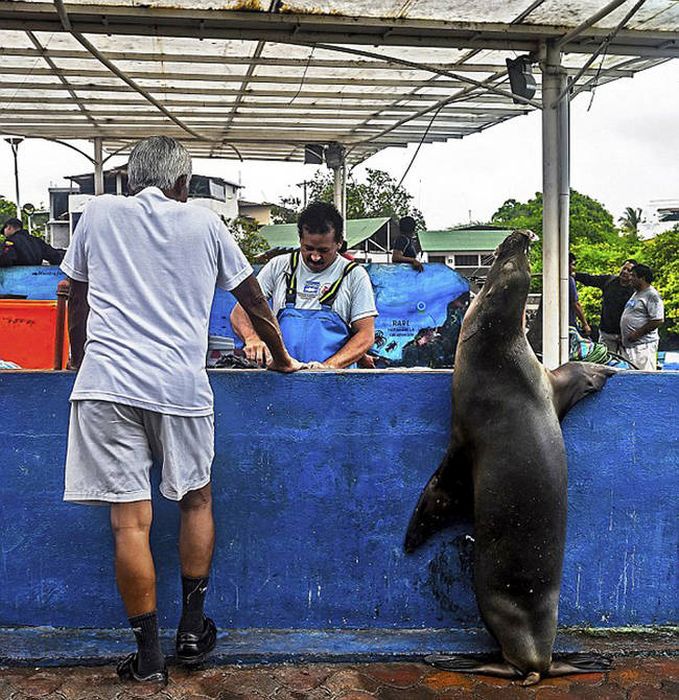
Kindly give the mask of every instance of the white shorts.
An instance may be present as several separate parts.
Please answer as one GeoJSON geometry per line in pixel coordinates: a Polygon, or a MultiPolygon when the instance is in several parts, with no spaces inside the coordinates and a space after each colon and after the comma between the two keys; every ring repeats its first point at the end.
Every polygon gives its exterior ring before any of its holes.
{"type": "Polygon", "coordinates": [[[94,504],[151,500],[150,472],[154,459],[161,465],[162,473],[160,488],[162,495],[174,501],[181,500],[186,493],[200,488],[209,483],[214,452],[214,416],[189,417],[170,415],[112,402],[96,400],[76,400],[71,403],[65,475],[64,501],[94,504]]]}
{"type": "Polygon", "coordinates": [[[623,348],[623,353],[624,357],[634,364],[638,370],[653,371],[657,371],[657,357],[658,341],[647,343],[627,348],[623,348]]]}

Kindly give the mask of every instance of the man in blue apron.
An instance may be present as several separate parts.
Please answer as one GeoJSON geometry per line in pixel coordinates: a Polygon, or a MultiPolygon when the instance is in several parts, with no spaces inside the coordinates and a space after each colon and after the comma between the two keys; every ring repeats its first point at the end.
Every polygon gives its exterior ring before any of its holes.
{"type": "MultiPolygon", "coordinates": [[[[338,254],[343,242],[343,218],[334,206],[323,202],[314,202],[301,213],[298,222],[300,248],[287,255],[278,256],[267,263],[259,273],[258,280],[278,319],[286,346],[293,356],[304,362],[320,363],[327,368],[344,368],[353,366],[374,344],[374,318],[377,314],[371,282],[365,269],[338,254]]],[[[237,304],[231,314],[231,324],[244,343],[244,351],[248,358],[262,364],[267,362],[268,349],[254,330],[242,308],[237,304]]]]}

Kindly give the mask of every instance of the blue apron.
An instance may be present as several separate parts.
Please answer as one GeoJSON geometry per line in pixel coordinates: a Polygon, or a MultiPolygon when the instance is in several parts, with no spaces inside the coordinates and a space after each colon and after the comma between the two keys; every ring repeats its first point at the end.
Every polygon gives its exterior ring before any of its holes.
{"type": "Polygon", "coordinates": [[[317,361],[323,362],[342,348],[351,336],[350,326],[331,308],[343,281],[358,264],[353,262],[346,266],[341,275],[320,298],[321,308],[317,310],[296,308],[297,282],[296,274],[300,255],[299,249],[290,254],[291,271],[286,277],[286,305],[279,311],[277,316],[285,344],[291,356],[303,362],[317,361]]]}

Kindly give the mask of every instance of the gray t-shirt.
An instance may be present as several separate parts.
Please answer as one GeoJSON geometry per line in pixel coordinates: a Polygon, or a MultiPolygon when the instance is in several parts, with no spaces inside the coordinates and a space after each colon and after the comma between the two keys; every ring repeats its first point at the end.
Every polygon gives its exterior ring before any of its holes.
{"type": "Polygon", "coordinates": [[[647,289],[635,292],[626,303],[621,318],[621,331],[623,347],[634,347],[659,340],[658,330],[656,329],[644,335],[639,340],[631,341],[627,338],[631,332],[644,326],[650,320],[664,320],[664,306],[660,296],[654,287],[650,286],[647,289]]]}
{"type": "MultiPolygon", "coordinates": [[[[363,318],[377,315],[372,287],[369,276],[364,268],[359,266],[351,272],[342,283],[332,308],[348,325],[363,318]]],[[[305,265],[301,256],[297,269],[297,296],[296,307],[303,309],[321,309],[319,299],[341,275],[344,268],[350,264],[350,260],[338,255],[335,261],[326,269],[320,272],[314,272],[305,265]]],[[[286,286],[286,274],[290,272],[290,255],[285,254],[272,259],[261,270],[257,278],[266,297],[272,300],[272,308],[275,315],[285,306],[286,286]]]]}
{"type": "Polygon", "coordinates": [[[207,209],[169,199],[157,187],[148,187],[134,197],[103,195],[88,203],[79,221],[61,268],[71,279],[89,283],[88,298],[90,309],[87,325],[86,352],[71,395],[71,400],[92,399],[116,402],[174,415],[203,416],[213,413],[213,397],[205,369],[209,318],[216,284],[227,290],[234,289],[253,272],[251,267],[220,219],[207,209]]]}

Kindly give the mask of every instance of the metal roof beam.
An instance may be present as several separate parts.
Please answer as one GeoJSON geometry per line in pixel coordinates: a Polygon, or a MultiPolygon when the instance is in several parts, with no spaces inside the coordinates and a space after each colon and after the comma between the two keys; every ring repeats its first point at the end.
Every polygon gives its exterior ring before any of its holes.
{"type": "MultiPolygon", "coordinates": [[[[245,75],[215,75],[195,73],[168,73],[161,71],[127,71],[126,75],[137,80],[153,80],[156,84],[158,80],[177,81],[200,81],[208,83],[259,83],[300,85],[301,79],[295,76],[273,76],[252,75],[245,81],[245,75]]],[[[345,85],[375,87],[424,87],[457,88],[463,86],[466,82],[454,80],[437,79],[434,83],[424,80],[402,79],[379,79],[346,76],[348,77],[312,77],[304,80],[304,85],[345,85]]],[[[111,72],[93,69],[57,69],[64,77],[87,78],[111,78],[111,72]]],[[[54,76],[54,71],[48,68],[38,68],[34,69],[10,66],[0,68],[2,74],[11,75],[42,76],[54,76]]]]}
{"type": "MultiPolygon", "coordinates": [[[[480,36],[489,40],[537,42],[548,39],[561,39],[570,28],[543,24],[514,24],[491,22],[455,22],[404,18],[356,17],[315,13],[276,13],[249,11],[184,9],[179,7],[109,6],[94,4],[69,6],[69,19],[74,29],[81,33],[130,34],[151,34],[155,36],[196,36],[204,38],[223,38],[248,39],[244,34],[250,34],[253,40],[307,42],[311,33],[327,37],[317,41],[328,41],[329,36],[340,43],[387,44],[413,41],[424,46],[433,46],[433,42],[449,39],[467,39],[480,36]],[[269,39],[265,32],[271,32],[275,38],[269,39]]],[[[0,1],[0,18],[8,29],[22,22],[32,24],[29,28],[50,31],[64,31],[51,3],[0,1]]],[[[625,30],[622,38],[657,41],[673,38],[671,32],[625,30]]],[[[587,27],[582,34],[603,39],[609,31],[605,28],[587,27]]],[[[482,41],[483,48],[493,48],[482,41]]]]}
{"type": "MultiPolygon", "coordinates": [[[[294,90],[257,89],[246,94],[259,98],[267,96],[285,98],[325,98],[361,100],[369,100],[370,102],[391,101],[396,95],[387,93],[376,93],[375,91],[355,92],[333,90],[325,91],[305,91],[300,94],[294,90]]],[[[240,94],[238,89],[203,87],[185,87],[179,88],[155,85],[153,93],[187,95],[193,94],[198,95],[235,96],[240,94]]],[[[0,80],[0,89],[21,90],[38,90],[57,91],[66,89],[63,85],[54,83],[26,82],[20,81],[16,82],[0,80]]],[[[80,84],[71,82],[73,89],[77,91],[96,92],[122,92],[132,94],[136,92],[124,85],[111,85],[95,83],[80,84]]],[[[442,98],[442,94],[431,94],[420,93],[406,96],[407,101],[436,101],[442,98]]],[[[164,100],[153,98],[161,104],[164,100]]],[[[437,87],[435,82],[428,87],[437,87]]]]}
{"type": "MultiPolygon", "coordinates": [[[[17,121],[39,116],[42,122],[54,116],[71,121],[82,120],[83,115],[75,109],[65,110],[18,109],[14,108],[5,112],[0,111],[0,121],[17,121]]],[[[282,113],[273,118],[254,114],[240,113],[233,122],[239,126],[248,125],[256,126],[264,124],[268,126],[300,126],[299,115],[287,117],[282,113]]],[[[175,112],[192,124],[215,125],[214,121],[224,121],[224,113],[186,112],[175,112]]],[[[466,117],[440,114],[436,121],[438,125],[449,125],[484,124],[488,121],[481,116],[473,115],[466,117]]],[[[358,119],[362,119],[364,115],[352,116],[339,115],[333,116],[308,114],[304,116],[305,122],[318,122],[332,126],[337,122],[354,122],[358,119]]],[[[144,120],[165,120],[164,116],[151,111],[135,111],[135,119],[137,123],[144,120]]],[[[127,117],[122,111],[97,111],[96,116],[112,125],[116,117],[127,117]]],[[[398,116],[381,115],[367,119],[368,125],[388,124],[397,120],[398,116]]],[[[412,125],[427,124],[428,120],[416,120],[412,125]]]]}
{"type": "MultiPolygon", "coordinates": [[[[307,59],[259,57],[255,62],[252,57],[235,56],[168,54],[159,53],[106,51],[105,55],[109,60],[134,62],[233,65],[248,65],[252,63],[264,67],[293,67],[326,68],[340,68],[350,70],[406,70],[403,66],[384,60],[319,59],[315,58],[308,63],[307,59]]],[[[466,63],[462,60],[448,63],[427,62],[427,67],[442,71],[454,71],[462,73],[492,73],[504,67],[505,63],[466,63]]],[[[84,51],[49,49],[48,53],[52,58],[83,59],[91,59],[91,55],[84,51]]],[[[0,47],[0,56],[15,57],[34,57],[39,55],[35,50],[26,48],[0,47]]],[[[619,77],[633,77],[634,71],[620,70],[619,77]]],[[[570,75],[578,72],[578,68],[565,68],[570,75]]],[[[587,74],[594,74],[597,69],[588,69],[587,74]]]]}
{"type": "MultiPolygon", "coordinates": [[[[375,114],[404,113],[411,113],[413,108],[398,105],[379,110],[372,105],[353,104],[348,109],[340,96],[335,95],[337,102],[320,104],[312,102],[308,103],[299,102],[300,98],[292,105],[286,105],[286,112],[306,114],[315,111],[322,113],[334,111],[343,115],[371,112],[375,114]]],[[[530,112],[533,108],[498,102],[485,104],[480,101],[472,105],[464,103],[447,105],[443,112],[480,114],[504,112],[515,114],[524,114],[530,112]]],[[[110,99],[81,96],[81,100],[92,107],[101,106],[119,113],[128,108],[148,108],[148,103],[141,99],[116,97],[110,99]]],[[[37,96],[30,93],[13,95],[6,98],[11,101],[11,106],[23,104],[52,105],[71,105],[73,99],[64,97],[37,96]]],[[[231,104],[212,101],[170,99],[161,101],[167,106],[192,108],[190,113],[195,113],[195,109],[202,108],[229,110],[231,104]]],[[[257,113],[261,110],[280,113],[280,105],[274,102],[249,101],[243,106],[248,112],[257,113]]],[[[482,96],[478,100],[495,99],[490,96],[482,96]]],[[[102,110],[98,108],[91,110],[98,115],[102,110]]]]}

